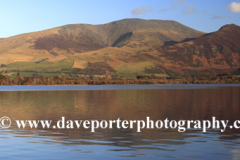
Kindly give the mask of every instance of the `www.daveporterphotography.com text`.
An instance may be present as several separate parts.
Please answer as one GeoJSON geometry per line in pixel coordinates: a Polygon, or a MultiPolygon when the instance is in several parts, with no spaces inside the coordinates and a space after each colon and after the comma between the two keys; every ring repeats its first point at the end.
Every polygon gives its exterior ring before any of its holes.
{"type": "MultiPolygon", "coordinates": [[[[19,129],[23,129],[29,127],[32,129],[40,127],[44,129],[72,129],[76,128],[81,129],[79,128],[89,129],[91,133],[96,131],[95,130],[100,128],[103,129],[111,129],[115,128],[120,129],[132,129],[136,128],[136,132],[141,132],[142,129],[176,129],[180,132],[184,132],[188,129],[199,129],[203,132],[207,132],[207,129],[220,129],[221,132],[225,132],[226,128],[234,129],[232,128],[239,129],[240,127],[240,120],[236,120],[231,124],[229,124],[229,120],[219,120],[214,117],[210,120],[169,120],[167,117],[163,120],[153,120],[149,117],[143,120],[123,120],[119,118],[115,120],[68,120],[64,117],[62,117],[54,125],[52,120],[15,120],[16,125],[19,129]]],[[[8,128],[12,125],[11,119],[5,116],[0,119],[0,128],[8,128]]]]}

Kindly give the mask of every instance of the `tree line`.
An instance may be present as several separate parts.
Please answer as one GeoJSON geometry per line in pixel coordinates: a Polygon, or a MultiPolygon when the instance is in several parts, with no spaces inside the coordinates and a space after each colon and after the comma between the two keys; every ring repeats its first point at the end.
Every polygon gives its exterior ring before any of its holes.
{"type": "Polygon", "coordinates": [[[4,75],[0,74],[0,85],[97,85],[118,84],[212,84],[233,83],[240,83],[240,75],[227,75],[209,76],[197,78],[191,78],[193,77],[185,78],[163,78],[157,77],[139,76],[128,78],[122,77],[124,78],[114,78],[110,76],[104,77],[82,78],[65,77],[60,75],[53,78],[45,77],[42,76],[40,77],[33,76],[29,77],[23,77],[19,74],[14,78],[4,75]]]}

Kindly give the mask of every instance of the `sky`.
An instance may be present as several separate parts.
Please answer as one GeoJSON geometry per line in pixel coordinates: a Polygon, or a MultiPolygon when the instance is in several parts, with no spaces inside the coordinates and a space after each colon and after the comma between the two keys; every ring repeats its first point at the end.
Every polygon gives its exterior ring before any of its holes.
{"type": "Polygon", "coordinates": [[[233,23],[240,26],[240,0],[231,1],[233,0],[123,0],[119,1],[107,0],[6,0],[0,0],[0,38],[4,38],[24,33],[39,31],[69,24],[77,24],[81,23],[94,24],[103,24],[122,19],[129,18],[154,19],[161,20],[174,20],[194,29],[205,32],[211,32],[216,31],[224,25],[233,23]]]}

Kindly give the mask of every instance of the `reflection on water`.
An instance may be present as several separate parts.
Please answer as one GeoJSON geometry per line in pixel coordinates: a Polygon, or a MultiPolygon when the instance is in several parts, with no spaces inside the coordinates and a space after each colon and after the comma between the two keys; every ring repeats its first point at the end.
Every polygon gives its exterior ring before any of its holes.
{"type": "MultiPolygon", "coordinates": [[[[7,92],[0,92],[0,117],[7,116],[13,120],[48,120],[59,121],[63,115],[68,120],[89,120],[93,119],[102,120],[111,120],[119,118],[128,120],[139,119],[145,120],[147,115],[153,120],[163,120],[167,117],[173,120],[189,119],[210,120],[214,115],[217,119],[233,121],[240,118],[240,87],[222,87],[224,88],[206,89],[180,89],[176,90],[172,89],[146,90],[93,90],[71,91],[29,91],[7,92]]],[[[210,130],[206,133],[196,130],[189,130],[184,133],[180,133],[172,129],[144,129],[141,133],[137,133],[135,129],[97,129],[95,133],[91,133],[89,129],[60,129],[56,130],[52,129],[18,129],[14,123],[12,127],[6,130],[0,130],[0,144],[1,158],[29,158],[41,159],[45,158],[50,159],[83,158],[91,159],[100,158],[130,158],[134,157],[143,159],[147,157],[154,159],[163,158],[181,158],[179,159],[191,158],[240,159],[240,131],[227,129],[225,133],[222,133],[218,130],[210,130]]]]}

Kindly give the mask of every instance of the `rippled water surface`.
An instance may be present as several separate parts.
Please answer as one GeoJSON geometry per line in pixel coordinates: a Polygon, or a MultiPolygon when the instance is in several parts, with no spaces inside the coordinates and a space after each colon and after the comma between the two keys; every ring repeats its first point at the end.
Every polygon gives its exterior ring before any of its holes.
{"type": "MultiPolygon", "coordinates": [[[[118,129],[114,126],[113,129],[98,129],[93,133],[88,129],[81,128],[79,129],[31,129],[28,127],[19,130],[14,122],[16,120],[51,120],[55,122],[59,120],[64,116],[68,120],[112,120],[120,118],[123,120],[146,120],[147,116],[154,120],[163,120],[167,118],[171,120],[211,120],[213,115],[220,120],[230,120],[231,122],[240,118],[240,87],[237,85],[199,86],[201,85],[181,86],[176,86],[170,85],[162,88],[158,86],[150,85],[149,87],[140,85],[132,86],[121,86],[119,85],[117,89],[110,86],[102,86],[96,90],[86,88],[82,89],[72,90],[71,86],[67,89],[49,89],[48,91],[0,91],[0,117],[7,116],[11,119],[13,123],[11,127],[7,129],[0,129],[0,159],[78,159],[82,158],[89,159],[101,159],[105,158],[112,159],[147,159],[169,159],[175,158],[180,159],[240,159],[240,130],[234,129],[227,129],[223,134],[218,130],[207,130],[208,132],[204,133],[200,130],[195,130],[191,129],[181,133],[174,129],[143,129],[141,133],[136,132],[136,128],[130,129],[118,129]]],[[[7,88],[0,88],[0,90],[14,90],[13,86],[11,89],[7,88]]],[[[28,88],[23,90],[31,90],[31,86],[28,88]]],[[[19,88],[15,88],[15,90],[20,90],[19,88]]]]}

